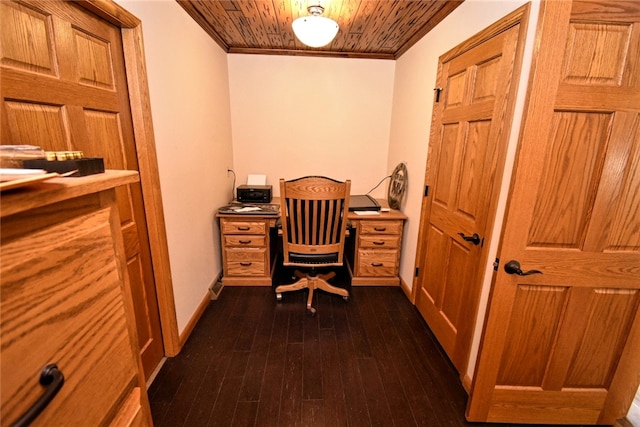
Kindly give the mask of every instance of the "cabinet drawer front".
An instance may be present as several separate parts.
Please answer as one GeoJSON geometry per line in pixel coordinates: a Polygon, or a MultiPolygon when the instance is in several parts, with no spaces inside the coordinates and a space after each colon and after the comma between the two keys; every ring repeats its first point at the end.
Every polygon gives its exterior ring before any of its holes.
{"type": "Polygon", "coordinates": [[[387,251],[359,250],[358,255],[358,262],[356,275],[361,276],[393,276],[397,275],[398,259],[398,250],[387,251]]]}
{"type": "Polygon", "coordinates": [[[399,235],[402,231],[402,221],[391,220],[389,221],[370,221],[366,220],[361,222],[360,234],[397,234],[399,235]]]}
{"type": "Polygon", "coordinates": [[[400,239],[400,235],[361,235],[359,240],[359,244],[360,248],[367,248],[390,249],[395,249],[399,248],[400,239]]]}
{"type": "Polygon", "coordinates": [[[140,402],[140,388],[136,386],[120,408],[119,412],[109,425],[112,427],[140,427],[146,425],[140,402]]]}
{"type": "Polygon", "coordinates": [[[232,249],[225,249],[226,259],[226,274],[230,276],[263,276],[267,275],[267,252],[266,248],[260,249],[232,249]]]}
{"type": "MultiPolygon", "coordinates": [[[[101,425],[114,410],[114,406],[134,383],[137,366],[129,338],[118,270],[112,237],[108,210],[101,210],[27,234],[16,240],[2,239],[2,272],[1,335],[2,355],[0,362],[0,393],[2,397],[1,416],[3,421],[13,421],[37,400],[43,389],[38,382],[40,370],[48,363],[56,363],[65,377],[65,382],[58,394],[37,418],[37,425],[101,425]]],[[[27,229],[30,225],[8,221],[3,226],[27,229]]]]}
{"type": "Polygon", "coordinates": [[[267,227],[267,223],[264,221],[242,221],[222,219],[221,222],[221,229],[223,234],[266,234],[267,227]]]}
{"type": "Polygon", "coordinates": [[[262,247],[266,246],[266,236],[262,235],[224,235],[224,246],[227,247],[233,246],[238,247],[262,247]]]}
{"type": "Polygon", "coordinates": [[[265,268],[266,264],[263,262],[247,261],[242,262],[227,262],[227,276],[265,276],[267,273],[265,268]]]}

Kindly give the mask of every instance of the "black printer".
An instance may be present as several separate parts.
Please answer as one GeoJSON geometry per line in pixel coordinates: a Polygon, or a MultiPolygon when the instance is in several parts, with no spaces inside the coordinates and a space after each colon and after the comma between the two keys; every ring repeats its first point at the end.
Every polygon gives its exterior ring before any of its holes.
{"type": "Polygon", "coordinates": [[[272,199],[272,185],[241,185],[237,187],[237,191],[236,198],[238,202],[245,203],[270,203],[272,199]]]}

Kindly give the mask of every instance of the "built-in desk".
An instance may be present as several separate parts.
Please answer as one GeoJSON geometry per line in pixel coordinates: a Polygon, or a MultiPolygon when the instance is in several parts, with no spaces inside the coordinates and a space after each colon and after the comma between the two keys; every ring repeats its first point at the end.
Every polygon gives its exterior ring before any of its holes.
{"type": "MultiPolygon", "coordinates": [[[[278,252],[278,236],[275,226],[279,216],[251,214],[246,215],[217,213],[220,223],[223,265],[222,284],[233,286],[271,286],[278,252]]],[[[407,217],[396,209],[376,215],[360,215],[349,211],[348,218],[353,226],[345,250],[345,255],[353,285],[396,286],[400,284],[399,271],[403,226],[407,217]]],[[[386,201],[378,200],[382,206],[387,206],[386,201]]],[[[278,197],[273,199],[272,203],[279,203],[278,197]]]]}

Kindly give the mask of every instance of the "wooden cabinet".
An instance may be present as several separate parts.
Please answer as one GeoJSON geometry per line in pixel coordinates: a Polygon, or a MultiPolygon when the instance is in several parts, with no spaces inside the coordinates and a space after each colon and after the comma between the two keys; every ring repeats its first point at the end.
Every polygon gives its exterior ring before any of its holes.
{"type": "Polygon", "coordinates": [[[352,254],[348,254],[352,277],[352,285],[400,285],[399,268],[403,227],[405,216],[398,210],[374,216],[359,216],[355,214],[350,214],[350,219],[354,227],[355,233],[352,242],[352,254]]]}
{"type": "Polygon", "coordinates": [[[276,240],[271,230],[275,225],[275,218],[249,217],[232,216],[220,218],[220,223],[223,254],[223,274],[222,283],[232,285],[271,285],[277,251],[274,247],[276,240]]]}
{"type": "Polygon", "coordinates": [[[58,178],[34,187],[3,193],[1,197],[1,318],[0,323],[1,339],[0,377],[2,426],[13,423],[38,400],[46,388],[39,384],[40,372],[45,365],[55,363],[64,376],[64,384],[57,394],[33,422],[33,426],[112,425],[143,426],[152,424],[137,342],[122,239],[114,187],[138,181],[136,172],[110,171],[104,174],[81,178],[58,178]]]}

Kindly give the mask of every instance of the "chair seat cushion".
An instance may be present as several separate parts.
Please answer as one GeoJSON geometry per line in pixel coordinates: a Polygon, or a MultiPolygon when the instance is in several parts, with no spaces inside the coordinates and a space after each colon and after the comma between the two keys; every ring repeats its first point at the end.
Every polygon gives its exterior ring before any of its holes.
{"type": "Polygon", "coordinates": [[[289,255],[289,261],[293,263],[310,264],[332,264],[338,262],[338,252],[331,253],[315,254],[305,254],[290,252],[289,255]]]}

